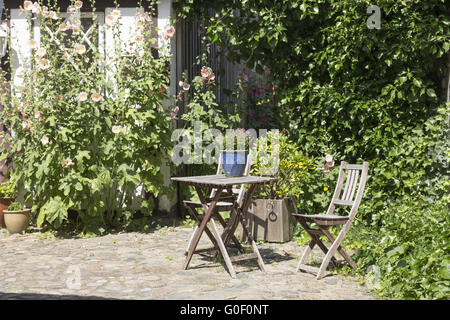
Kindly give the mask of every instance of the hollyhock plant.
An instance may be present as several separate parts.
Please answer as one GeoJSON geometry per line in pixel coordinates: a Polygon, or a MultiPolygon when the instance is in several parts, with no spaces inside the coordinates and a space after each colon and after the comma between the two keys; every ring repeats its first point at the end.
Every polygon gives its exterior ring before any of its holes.
{"type": "MultiPolygon", "coordinates": [[[[121,9],[115,7],[106,18],[106,23],[111,22],[112,50],[105,55],[103,48],[91,45],[97,41],[98,32],[86,33],[86,27],[74,19],[65,20],[58,16],[56,3],[39,0],[36,5],[29,0],[23,3],[24,14],[40,23],[47,30],[34,39],[30,24],[28,36],[20,39],[22,43],[31,47],[31,58],[9,79],[0,67],[0,114],[3,124],[9,129],[1,140],[0,160],[14,163],[9,172],[11,178],[23,192],[26,203],[37,213],[37,225],[59,228],[69,220],[68,210],[75,212],[78,216],[74,227],[87,233],[100,233],[108,227],[126,226],[131,222],[134,209],[149,215],[153,210],[153,202],[138,195],[137,190],[141,190],[153,199],[162,194],[170,194],[172,186],[165,186],[161,171],[164,160],[168,158],[172,148],[171,137],[171,118],[177,118],[178,109],[163,108],[163,102],[168,100],[170,53],[169,42],[160,47],[155,47],[152,5],[139,9],[140,15],[132,16],[134,29],[122,31],[118,23],[121,18],[121,9]],[[131,46],[133,50],[125,60],[120,51],[131,46]],[[3,94],[7,87],[3,82],[12,84],[13,89],[3,94]],[[22,83],[17,85],[18,76],[22,76],[22,83]],[[133,207],[138,198],[139,208],[133,207]]],[[[76,15],[83,7],[83,1],[73,1],[72,14],[76,15]]],[[[99,29],[98,18],[93,15],[90,27],[99,29]]],[[[170,37],[174,35],[174,29],[168,29],[166,33],[170,37]]],[[[9,59],[16,59],[11,52],[9,59]]]]}

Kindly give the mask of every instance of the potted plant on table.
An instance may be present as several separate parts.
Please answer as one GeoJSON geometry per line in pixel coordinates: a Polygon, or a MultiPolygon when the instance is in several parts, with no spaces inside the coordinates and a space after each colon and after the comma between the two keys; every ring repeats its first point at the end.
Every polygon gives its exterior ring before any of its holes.
{"type": "Polygon", "coordinates": [[[302,194],[302,181],[308,177],[316,168],[314,164],[314,159],[298,150],[298,147],[283,134],[281,134],[276,131],[270,131],[266,137],[259,137],[257,144],[257,158],[255,159],[251,174],[257,176],[272,176],[278,178],[276,182],[259,187],[255,192],[253,199],[248,211],[247,225],[253,234],[255,240],[262,240],[272,242],[285,242],[291,239],[293,232],[294,222],[290,215],[297,212],[297,205],[296,196],[302,194]]]}
{"type": "Polygon", "coordinates": [[[28,227],[30,220],[30,209],[21,204],[17,202],[13,202],[8,206],[8,210],[4,210],[4,215],[6,227],[10,234],[19,233],[23,231],[28,227]]]}
{"type": "Polygon", "coordinates": [[[6,228],[6,226],[4,220],[4,215],[3,211],[7,209],[11,202],[13,202],[15,198],[15,189],[13,185],[10,181],[7,182],[0,185],[0,228],[6,228]]]}

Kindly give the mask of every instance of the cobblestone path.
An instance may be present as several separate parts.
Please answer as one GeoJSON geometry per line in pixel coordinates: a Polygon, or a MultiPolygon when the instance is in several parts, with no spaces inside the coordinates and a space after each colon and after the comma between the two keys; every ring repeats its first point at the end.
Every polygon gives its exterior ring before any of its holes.
{"type": "MultiPolygon", "coordinates": [[[[255,260],[246,261],[235,265],[238,279],[232,279],[219,261],[215,262],[210,255],[194,255],[188,270],[182,270],[185,250],[192,228],[181,227],[166,227],[146,233],[133,232],[112,234],[94,238],[71,238],[63,239],[36,232],[17,235],[8,235],[4,229],[0,231],[0,299],[193,299],[212,299],[216,300],[233,299],[268,299],[272,300],[285,299],[373,299],[367,287],[359,284],[355,278],[338,275],[327,276],[321,280],[316,280],[314,275],[295,271],[298,260],[303,248],[292,242],[281,244],[258,243],[259,248],[266,266],[266,273],[260,271],[255,260]]],[[[209,246],[207,237],[203,235],[199,247],[209,246]]],[[[322,253],[315,252],[320,258],[322,253]]]]}

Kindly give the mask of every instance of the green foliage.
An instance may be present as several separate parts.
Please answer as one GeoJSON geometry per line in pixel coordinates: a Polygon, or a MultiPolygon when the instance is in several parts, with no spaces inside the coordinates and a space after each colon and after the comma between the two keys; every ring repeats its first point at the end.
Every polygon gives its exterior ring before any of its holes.
{"type": "Polygon", "coordinates": [[[0,197],[3,198],[14,198],[16,193],[16,189],[15,187],[11,181],[9,181],[0,185],[0,197]]]}
{"type": "Polygon", "coordinates": [[[259,188],[254,197],[273,199],[281,199],[295,195],[304,200],[302,186],[305,180],[316,168],[314,165],[314,159],[299,151],[297,146],[289,140],[287,136],[276,131],[270,131],[267,135],[259,138],[257,142],[257,152],[254,159],[256,160],[252,167],[251,174],[258,176],[269,175],[278,179],[277,181],[259,188]]]}
{"type": "Polygon", "coordinates": [[[449,252],[450,222],[447,206],[416,199],[406,197],[397,201],[390,207],[383,210],[374,224],[369,226],[362,225],[356,230],[352,230],[346,243],[357,250],[355,257],[361,272],[367,272],[372,288],[377,289],[377,294],[381,296],[388,296],[400,299],[448,299],[450,295],[449,281],[450,277],[450,256],[449,252]]]}
{"type": "Polygon", "coordinates": [[[21,204],[18,202],[15,201],[13,202],[9,205],[7,210],[10,211],[20,211],[25,209],[25,206],[21,204]]]}
{"type": "MultiPolygon", "coordinates": [[[[39,210],[38,225],[49,224],[54,228],[59,228],[68,218],[68,209],[76,211],[84,227],[88,232],[101,232],[104,228],[129,223],[132,214],[130,210],[138,187],[143,187],[146,193],[152,197],[170,193],[169,187],[164,186],[163,176],[160,171],[163,159],[168,157],[171,151],[171,119],[161,103],[168,98],[166,90],[169,84],[169,60],[168,47],[155,47],[157,39],[150,37],[154,29],[150,12],[136,16],[136,32],[129,35],[131,41],[125,44],[121,39],[121,17],[113,12],[106,20],[106,29],[111,31],[114,41],[114,47],[90,46],[83,38],[83,34],[77,31],[79,22],[73,21],[71,25],[64,24],[62,18],[52,19],[50,14],[41,5],[41,16],[37,21],[41,26],[40,47],[32,49],[32,54],[22,73],[23,85],[15,84],[13,92],[2,89],[1,104],[5,106],[1,112],[3,124],[12,130],[2,139],[3,146],[9,144],[9,148],[3,148],[0,161],[6,159],[15,165],[11,167],[11,179],[26,190],[26,204],[33,204],[32,210],[39,210]],[[159,55],[154,56],[155,49],[159,55]]],[[[144,200],[141,205],[141,211],[151,212],[153,208],[149,201],[144,200]]],[[[90,43],[98,43],[98,34],[92,31],[88,37],[90,43]]],[[[93,17],[92,23],[95,29],[99,24],[93,17]]],[[[21,39],[25,46],[31,39],[21,39]]],[[[31,11],[25,11],[23,15],[31,16],[31,11]]]]}
{"type": "MultiPolygon", "coordinates": [[[[181,16],[193,16],[208,25],[208,37],[214,42],[228,48],[228,59],[244,62],[261,73],[264,65],[269,67],[277,87],[276,100],[280,102],[281,114],[292,141],[296,141],[303,151],[314,157],[326,153],[332,154],[336,159],[354,163],[365,160],[370,162],[369,177],[365,194],[353,226],[345,244],[358,246],[357,260],[361,272],[369,272],[368,276],[374,290],[382,295],[397,298],[448,298],[448,216],[450,179],[448,169],[450,151],[448,128],[450,105],[443,105],[444,90],[443,85],[450,46],[450,20],[449,9],[444,0],[410,1],[381,0],[377,1],[284,0],[280,1],[231,1],[226,3],[212,0],[196,1],[180,0],[176,2],[181,16]],[[366,8],[373,4],[380,6],[381,14],[381,29],[368,29],[366,8]],[[216,19],[210,19],[205,7],[215,8],[217,14],[216,19]],[[234,9],[239,9],[239,16],[234,14],[234,9]]],[[[317,209],[325,206],[325,198],[310,200],[317,203],[317,209]]],[[[309,184],[304,184],[303,191],[311,188],[309,184]]],[[[315,208],[310,202],[304,209],[315,208]]],[[[320,184],[311,177],[311,183],[320,184]]]]}

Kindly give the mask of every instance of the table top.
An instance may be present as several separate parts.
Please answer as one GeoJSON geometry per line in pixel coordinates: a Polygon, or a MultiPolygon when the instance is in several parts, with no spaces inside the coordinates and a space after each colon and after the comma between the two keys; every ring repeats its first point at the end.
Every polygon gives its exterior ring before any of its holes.
{"type": "Polygon", "coordinates": [[[224,175],[205,175],[201,176],[179,177],[170,178],[172,181],[176,181],[184,183],[188,185],[192,185],[214,187],[227,187],[240,184],[263,184],[273,182],[279,179],[270,177],[245,176],[239,177],[228,177],[224,175]]]}

